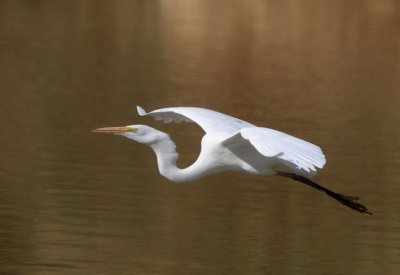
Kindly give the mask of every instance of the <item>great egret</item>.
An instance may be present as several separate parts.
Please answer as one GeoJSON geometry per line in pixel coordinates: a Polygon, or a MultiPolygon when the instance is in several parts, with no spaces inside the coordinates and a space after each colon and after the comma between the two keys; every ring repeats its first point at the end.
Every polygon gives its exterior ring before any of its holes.
{"type": "Polygon", "coordinates": [[[120,127],[109,127],[96,129],[92,132],[121,135],[151,147],[156,154],[159,171],[161,175],[174,182],[189,182],[211,174],[227,170],[236,171],[259,175],[277,175],[291,178],[325,193],[345,205],[359,212],[371,214],[365,206],[357,202],[357,197],[348,196],[334,192],[320,185],[313,180],[318,168],[322,168],[327,161],[320,147],[290,135],[272,129],[259,127],[242,120],[209,109],[192,107],[178,107],[158,109],[148,113],[138,105],[137,110],[140,116],[149,115],[166,123],[183,121],[196,123],[206,132],[201,142],[201,151],[196,161],[190,166],[184,169],[178,168],[176,164],[178,157],[175,144],[167,134],[145,125],[132,125],[120,127]]]}

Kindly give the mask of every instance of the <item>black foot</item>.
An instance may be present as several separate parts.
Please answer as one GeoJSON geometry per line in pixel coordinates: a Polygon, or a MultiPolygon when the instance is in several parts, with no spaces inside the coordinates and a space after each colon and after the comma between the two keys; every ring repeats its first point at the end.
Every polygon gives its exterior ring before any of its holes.
{"type": "Polygon", "coordinates": [[[356,197],[348,196],[333,192],[326,192],[327,194],[335,199],[344,205],[349,207],[352,209],[357,211],[361,213],[364,213],[372,215],[371,211],[370,213],[367,207],[355,201],[359,199],[356,197]]]}
{"type": "Polygon", "coordinates": [[[326,188],[311,180],[299,175],[290,173],[281,172],[277,172],[278,175],[290,178],[303,183],[320,191],[324,192],[329,196],[335,199],[344,205],[352,209],[361,213],[366,213],[372,215],[372,213],[368,211],[367,207],[357,202],[355,202],[359,199],[358,197],[348,196],[334,192],[326,188]]]}

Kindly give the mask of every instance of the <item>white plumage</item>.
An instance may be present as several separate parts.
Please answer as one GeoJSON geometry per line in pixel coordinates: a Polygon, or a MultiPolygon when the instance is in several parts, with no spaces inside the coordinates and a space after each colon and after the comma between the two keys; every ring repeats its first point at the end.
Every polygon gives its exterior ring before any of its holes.
{"type": "MultiPolygon", "coordinates": [[[[209,135],[220,137],[219,141],[228,149],[233,146],[240,144],[249,146],[248,150],[255,150],[266,158],[273,158],[264,160],[271,164],[275,165],[274,169],[280,169],[289,172],[293,172],[310,178],[314,176],[318,168],[322,168],[326,162],[325,157],[320,147],[308,142],[282,132],[267,128],[258,127],[250,123],[215,111],[202,108],[188,107],[163,108],[146,113],[144,109],[138,106],[137,109],[140,116],[149,115],[153,117],[157,120],[161,120],[167,123],[173,122],[196,122],[206,133],[206,137],[209,135]],[[271,160],[276,158],[278,162],[271,160]],[[285,166],[279,167],[279,163],[285,166]]],[[[263,174],[272,174],[264,171],[257,171],[263,174]]],[[[264,169],[269,171],[272,169],[264,169]]],[[[257,153],[255,156],[259,157],[257,153]]]]}
{"type": "Polygon", "coordinates": [[[294,179],[325,193],[345,205],[359,212],[371,214],[365,206],[357,202],[357,198],[336,193],[318,184],[312,180],[318,169],[323,168],[326,162],[325,157],[320,147],[311,143],[279,131],[267,128],[258,127],[245,121],[211,110],[203,108],[187,107],[164,108],[148,112],[138,106],[137,110],[140,116],[148,115],[166,123],[175,122],[195,122],[206,132],[201,142],[201,151],[196,161],[188,167],[183,169],[177,167],[178,154],[174,143],[167,134],[145,125],[132,125],[121,127],[109,127],[97,129],[93,132],[118,134],[151,147],[156,154],[159,172],[168,179],[175,182],[189,182],[209,175],[228,170],[244,172],[259,175],[267,175],[276,174],[294,179]]]}

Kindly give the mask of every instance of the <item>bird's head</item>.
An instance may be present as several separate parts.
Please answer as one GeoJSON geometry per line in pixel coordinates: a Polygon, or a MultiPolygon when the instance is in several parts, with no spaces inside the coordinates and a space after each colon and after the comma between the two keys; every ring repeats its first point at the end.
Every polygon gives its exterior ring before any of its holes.
{"type": "Polygon", "coordinates": [[[163,139],[166,134],[151,127],[144,125],[127,125],[129,126],[115,127],[109,127],[94,129],[93,132],[100,133],[104,133],[124,136],[137,142],[148,145],[152,145],[158,141],[163,139]]]}

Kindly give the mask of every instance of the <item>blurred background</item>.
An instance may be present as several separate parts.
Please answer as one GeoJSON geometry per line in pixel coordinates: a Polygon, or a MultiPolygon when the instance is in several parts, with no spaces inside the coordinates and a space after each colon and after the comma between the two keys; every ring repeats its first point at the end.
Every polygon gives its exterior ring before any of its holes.
{"type": "Polygon", "coordinates": [[[0,1],[0,145],[0,274],[400,274],[400,90],[400,3],[396,0],[362,1],[355,0],[321,1],[232,0],[94,1],[34,1],[0,1]],[[123,138],[90,133],[92,128],[133,124],[147,124],[171,134],[178,146],[181,168],[196,160],[203,130],[192,124],[164,124],[136,115],[136,104],[148,110],[176,106],[200,106],[223,112],[259,125],[286,132],[322,146],[329,162],[316,178],[321,184],[338,192],[357,196],[374,212],[374,216],[362,215],[347,208],[319,192],[285,178],[261,177],[235,173],[218,174],[189,184],[174,184],[159,175],[153,152],[148,148],[123,138]]]}

